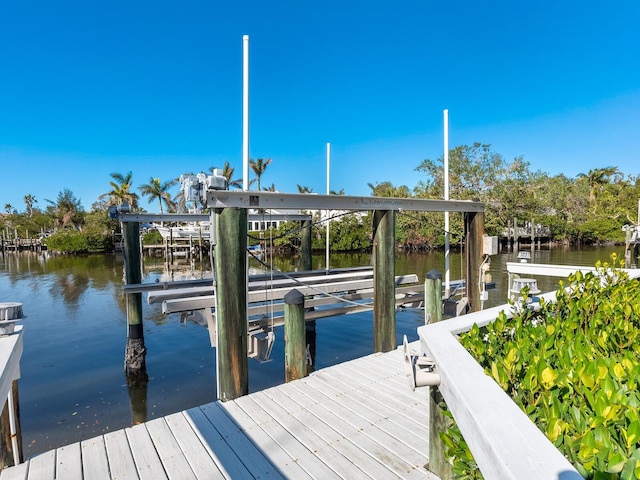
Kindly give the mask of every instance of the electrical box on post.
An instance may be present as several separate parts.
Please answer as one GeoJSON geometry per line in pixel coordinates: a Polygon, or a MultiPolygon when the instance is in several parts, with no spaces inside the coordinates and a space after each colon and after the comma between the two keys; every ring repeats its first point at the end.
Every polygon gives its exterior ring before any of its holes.
{"type": "Polygon", "coordinates": [[[494,255],[498,254],[498,236],[489,236],[485,235],[483,238],[483,255],[494,255]]]}

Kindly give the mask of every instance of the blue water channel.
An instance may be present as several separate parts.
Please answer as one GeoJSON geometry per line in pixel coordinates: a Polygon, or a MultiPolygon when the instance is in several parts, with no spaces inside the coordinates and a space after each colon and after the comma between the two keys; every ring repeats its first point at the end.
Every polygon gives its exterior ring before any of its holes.
{"type": "MultiPolygon", "coordinates": [[[[47,450],[208,402],[216,400],[215,350],[210,347],[207,329],[192,322],[182,322],[179,314],[163,315],[159,305],[149,305],[143,300],[144,327],[149,383],[143,388],[128,388],[123,367],[126,327],[125,298],[123,294],[123,259],[120,255],[58,256],[41,253],[0,254],[0,302],[15,301],[24,303],[24,347],[19,385],[21,427],[25,456],[29,457],[47,450]]],[[[316,370],[371,353],[373,349],[373,318],[370,312],[317,320],[316,370]]],[[[249,391],[256,391],[284,382],[284,351],[282,327],[275,327],[276,340],[269,363],[249,362],[249,391]]],[[[593,265],[598,260],[608,260],[612,252],[623,253],[622,247],[577,250],[563,249],[534,251],[533,262],[581,265],[593,265]]],[[[168,272],[162,259],[145,260],[145,282],[153,282],[157,278],[178,280],[209,277],[210,273],[205,266],[177,265],[168,272]]],[[[396,274],[415,273],[421,278],[431,269],[444,270],[444,255],[440,252],[425,254],[399,254],[396,259],[396,274]]],[[[504,303],[506,298],[506,261],[517,261],[517,253],[511,252],[493,256],[490,273],[497,288],[489,292],[487,307],[504,303]]],[[[397,313],[397,343],[401,344],[404,333],[411,340],[418,339],[416,330],[423,322],[423,312],[407,308],[397,313]]],[[[332,255],[331,267],[361,266],[370,264],[369,254],[332,255]]],[[[460,254],[451,255],[451,279],[461,278],[460,254]]],[[[540,279],[539,286],[544,292],[557,288],[557,279],[540,279]]],[[[274,265],[283,270],[295,268],[295,259],[277,259],[274,265]]],[[[324,268],[325,257],[314,257],[314,268],[324,268]]]]}

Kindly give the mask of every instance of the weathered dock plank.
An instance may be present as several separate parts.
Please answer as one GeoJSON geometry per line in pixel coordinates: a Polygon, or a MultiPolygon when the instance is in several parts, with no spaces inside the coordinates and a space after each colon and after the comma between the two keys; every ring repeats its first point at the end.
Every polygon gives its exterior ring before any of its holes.
{"type": "Polygon", "coordinates": [[[225,441],[206,415],[204,413],[201,408],[194,408],[186,411],[186,417],[197,433],[206,449],[214,460],[218,468],[226,478],[252,478],[251,474],[232,449],[225,441]]]}
{"type": "Polygon", "coordinates": [[[246,413],[266,435],[266,439],[262,437],[260,441],[255,443],[265,452],[269,452],[270,448],[278,447],[285,455],[286,465],[289,465],[288,456],[304,470],[306,474],[315,479],[339,479],[340,477],[328,466],[308,449],[295,435],[286,429],[265,411],[251,395],[237,399],[229,404],[223,404],[224,408],[230,410],[236,406],[246,413]]]}
{"type": "Polygon", "coordinates": [[[82,472],[81,447],[80,442],[76,442],[76,443],[66,446],[61,447],[56,450],[56,478],[63,478],[71,480],[82,480],[83,476],[82,472]]]}
{"type": "Polygon", "coordinates": [[[99,436],[81,442],[81,449],[83,473],[84,478],[99,479],[105,479],[112,478],[110,475],[104,436],[99,436]]]}
{"type": "Polygon", "coordinates": [[[55,459],[56,451],[52,450],[36,456],[29,462],[28,473],[28,480],[48,480],[55,477],[55,459]]]}
{"type": "Polygon", "coordinates": [[[428,393],[426,389],[411,391],[406,380],[402,352],[397,350],[383,354],[375,354],[314,372],[311,376],[224,403],[214,402],[47,452],[0,473],[0,480],[103,479],[133,479],[152,480],[175,479],[289,479],[393,478],[437,479],[423,467],[428,460],[428,393]]]}
{"type": "Polygon", "coordinates": [[[197,479],[190,466],[183,452],[180,448],[167,423],[165,418],[159,418],[147,422],[146,426],[167,476],[171,480],[186,480],[197,479]]]}
{"type": "Polygon", "coordinates": [[[365,475],[371,478],[380,478],[390,473],[377,461],[352,442],[347,441],[344,433],[345,427],[337,424],[341,422],[339,418],[332,418],[328,422],[323,415],[324,410],[315,405],[310,409],[295,401],[292,395],[296,393],[296,389],[270,389],[265,392],[272,400],[282,406],[293,416],[302,423],[309,425],[318,436],[328,444],[332,446],[339,446],[339,450],[354,466],[361,470],[360,476],[365,475]]]}
{"type": "Polygon", "coordinates": [[[414,450],[414,454],[425,455],[425,446],[424,439],[429,437],[420,436],[428,433],[428,429],[415,429],[415,422],[407,428],[390,420],[384,412],[374,411],[364,405],[363,401],[367,397],[344,397],[339,401],[314,388],[308,383],[303,390],[296,386],[292,387],[297,390],[296,400],[310,399],[309,408],[317,408],[329,410],[332,414],[337,416],[344,422],[356,430],[365,432],[371,429],[373,437],[377,441],[376,436],[391,435],[394,440],[401,441],[414,450]]]}
{"type": "MultiPolygon", "coordinates": [[[[355,395],[350,392],[342,396],[339,401],[326,397],[321,401],[317,403],[317,407],[313,410],[315,414],[321,417],[323,421],[337,428],[341,428],[340,432],[348,439],[352,439],[357,445],[370,455],[382,462],[396,474],[404,478],[422,477],[423,473],[419,471],[425,465],[427,458],[426,451],[418,447],[425,447],[424,440],[409,434],[409,442],[394,423],[388,423],[396,433],[395,436],[381,427],[381,422],[385,420],[384,417],[377,422],[372,422],[361,415],[362,406],[361,397],[354,389],[355,395]],[[337,417],[341,419],[342,423],[332,417],[337,417]],[[408,460],[407,464],[403,462],[399,459],[408,460]],[[390,457],[393,461],[389,462],[390,457]]],[[[300,390],[305,394],[312,387],[308,387],[300,390]]],[[[291,394],[293,398],[300,398],[291,394]]]]}
{"type": "Polygon", "coordinates": [[[187,419],[182,412],[166,416],[166,421],[192,469],[195,475],[200,479],[223,479],[224,475],[219,470],[213,459],[208,453],[196,433],[187,419]]]}
{"type": "Polygon", "coordinates": [[[133,479],[138,477],[132,452],[128,442],[125,430],[118,430],[104,435],[105,445],[111,478],[124,479],[133,479]]]}
{"type": "Polygon", "coordinates": [[[155,449],[153,442],[147,429],[144,424],[141,424],[125,429],[126,436],[132,452],[138,475],[141,480],[166,480],[167,476],[155,449]]]}
{"type": "Polygon", "coordinates": [[[321,437],[317,430],[319,426],[306,424],[295,417],[288,411],[276,403],[269,400],[263,392],[258,392],[254,394],[255,400],[280,424],[300,441],[312,454],[317,456],[323,463],[341,478],[356,478],[363,475],[362,471],[338,448],[336,444],[340,438],[336,438],[331,444],[321,437]]]}
{"type": "MultiPolygon", "coordinates": [[[[315,424],[319,422],[334,431],[341,437],[341,450],[348,454],[350,459],[368,476],[372,478],[409,478],[413,468],[409,465],[402,465],[394,458],[389,461],[390,456],[388,450],[381,446],[392,439],[385,438],[384,432],[379,431],[374,425],[358,416],[353,410],[336,402],[323,404],[316,402],[311,402],[306,407],[299,402],[305,402],[305,395],[294,387],[287,391],[277,390],[281,394],[288,393],[289,399],[298,401],[304,410],[300,409],[297,414],[300,419],[315,424]],[[348,449],[344,445],[350,445],[348,449]]],[[[292,405],[291,410],[295,416],[296,412],[292,405]]],[[[279,400],[274,396],[274,400],[279,400]]]]}
{"type": "MultiPolygon", "coordinates": [[[[373,381],[367,377],[365,370],[359,369],[355,369],[351,371],[341,370],[336,370],[328,371],[322,370],[317,373],[321,376],[326,375],[329,381],[342,383],[342,388],[361,391],[370,396],[376,396],[384,398],[385,403],[399,413],[411,416],[416,415],[415,421],[425,420],[421,418],[420,411],[413,409],[421,403],[415,396],[405,394],[404,390],[411,392],[407,384],[405,388],[396,388],[396,386],[387,386],[383,380],[373,381]]],[[[424,417],[426,418],[426,407],[424,417]]]]}
{"type": "Polygon", "coordinates": [[[280,472],[285,478],[308,479],[313,478],[283,449],[243,410],[234,402],[228,402],[220,405],[228,416],[233,418],[243,432],[264,454],[268,458],[277,465],[280,472]]]}
{"type": "Polygon", "coordinates": [[[27,463],[23,463],[16,466],[9,468],[0,471],[0,480],[26,480],[27,476],[29,464],[27,463]]]}
{"type": "Polygon", "coordinates": [[[224,441],[228,444],[235,453],[238,459],[255,478],[283,478],[278,472],[276,468],[264,455],[244,434],[233,420],[224,413],[220,406],[220,402],[214,402],[201,407],[202,412],[213,425],[221,436],[224,441]]]}

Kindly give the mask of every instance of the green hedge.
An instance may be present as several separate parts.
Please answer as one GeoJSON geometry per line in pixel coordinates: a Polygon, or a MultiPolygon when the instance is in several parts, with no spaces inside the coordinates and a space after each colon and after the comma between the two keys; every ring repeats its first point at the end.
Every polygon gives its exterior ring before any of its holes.
{"type": "MultiPolygon", "coordinates": [[[[640,396],[638,392],[640,377],[640,281],[628,278],[628,274],[604,264],[597,263],[597,273],[577,273],[569,277],[566,287],[562,284],[557,293],[557,303],[543,303],[537,313],[523,304],[515,306],[518,313],[509,322],[504,314],[484,329],[474,328],[460,337],[464,346],[569,460],[584,477],[596,479],[620,478],[625,479],[640,478],[640,396]]],[[[460,478],[482,478],[455,424],[442,437],[454,466],[454,473],[460,478]]]]}
{"type": "Polygon", "coordinates": [[[93,232],[85,232],[73,230],[65,230],[56,233],[43,240],[47,249],[64,253],[69,253],[73,254],[80,253],[99,253],[113,251],[113,243],[111,235],[106,235],[93,232]]]}
{"type": "Polygon", "coordinates": [[[142,245],[163,245],[163,238],[158,230],[151,230],[143,234],[142,239],[142,245]]]}

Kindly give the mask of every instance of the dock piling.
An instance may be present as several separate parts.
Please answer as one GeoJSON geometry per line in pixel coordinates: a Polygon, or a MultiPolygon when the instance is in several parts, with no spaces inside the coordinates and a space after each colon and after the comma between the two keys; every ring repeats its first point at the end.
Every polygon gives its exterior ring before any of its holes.
{"type": "MultiPolygon", "coordinates": [[[[125,352],[125,369],[128,380],[138,382],[142,379],[146,382],[146,349],[144,343],[144,337],[142,319],[142,293],[127,293],[126,297],[127,319],[127,342],[125,352]]],[[[142,283],[140,247],[140,227],[138,222],[123,222],[125,282],[126,285],[142,283]]]]}
{"type": "Polygon", "coordinates": [[[466,295],[469,301],[470,309],[471,312],[480,311],[482,306],[480,300],[480,278],[481,274],[480,269],[483,259],[484,216],[484,213],[477,212],[465,213],[466,249],[466,295]]]}
{"type": "MultiPolygon", "coordinates": [[[[429,470],[444,480],[451,478],[452,474],[451,464],[447,460],[445,452],[445,446],[440,437],[440,433],[446,430],[452,422],[444,413],[442,406],[444,400],[438,386],[431,386],[429,398],[429,470]]],[[[428,317],[430,323],[442,321],[442,274],[436,270],[431,270],[426,274],[425,285],[425,321],[428,317]]]]}
{"type": "Polygon", "coordinates": [[[300,267],[302,271],[312,270],[312,249],[311,220],[305,220],[302,222],[301,243],[301,262],[300,267]]]}
{"type": "Polygon", "coordinates": [[[375,210],[373,218],[373,228],[374,232],[373,241],[374,287],[374,352],[387,352],[396,348],[395,287],[395,224],[396,212],[392,210],[375,210]]]}
{"type": "Polygon", "coordinates": [[[298,289],[293,289],[284,296],[284,301],[285,305],[284,310],[285,354],[285,378],[287,382],[307,376],[306,339],[304,296],[298,289]]]}
{"type": "Polygon", "coordinates": [[[217,360],[218,398],[224,402],[248,394],[247,321],[247,210],[240,208],[224,208],[215,212],[215,225],[217,242],[215,248],[215,261],[217,309],[217,346],[216,350],[217,360]]]}

